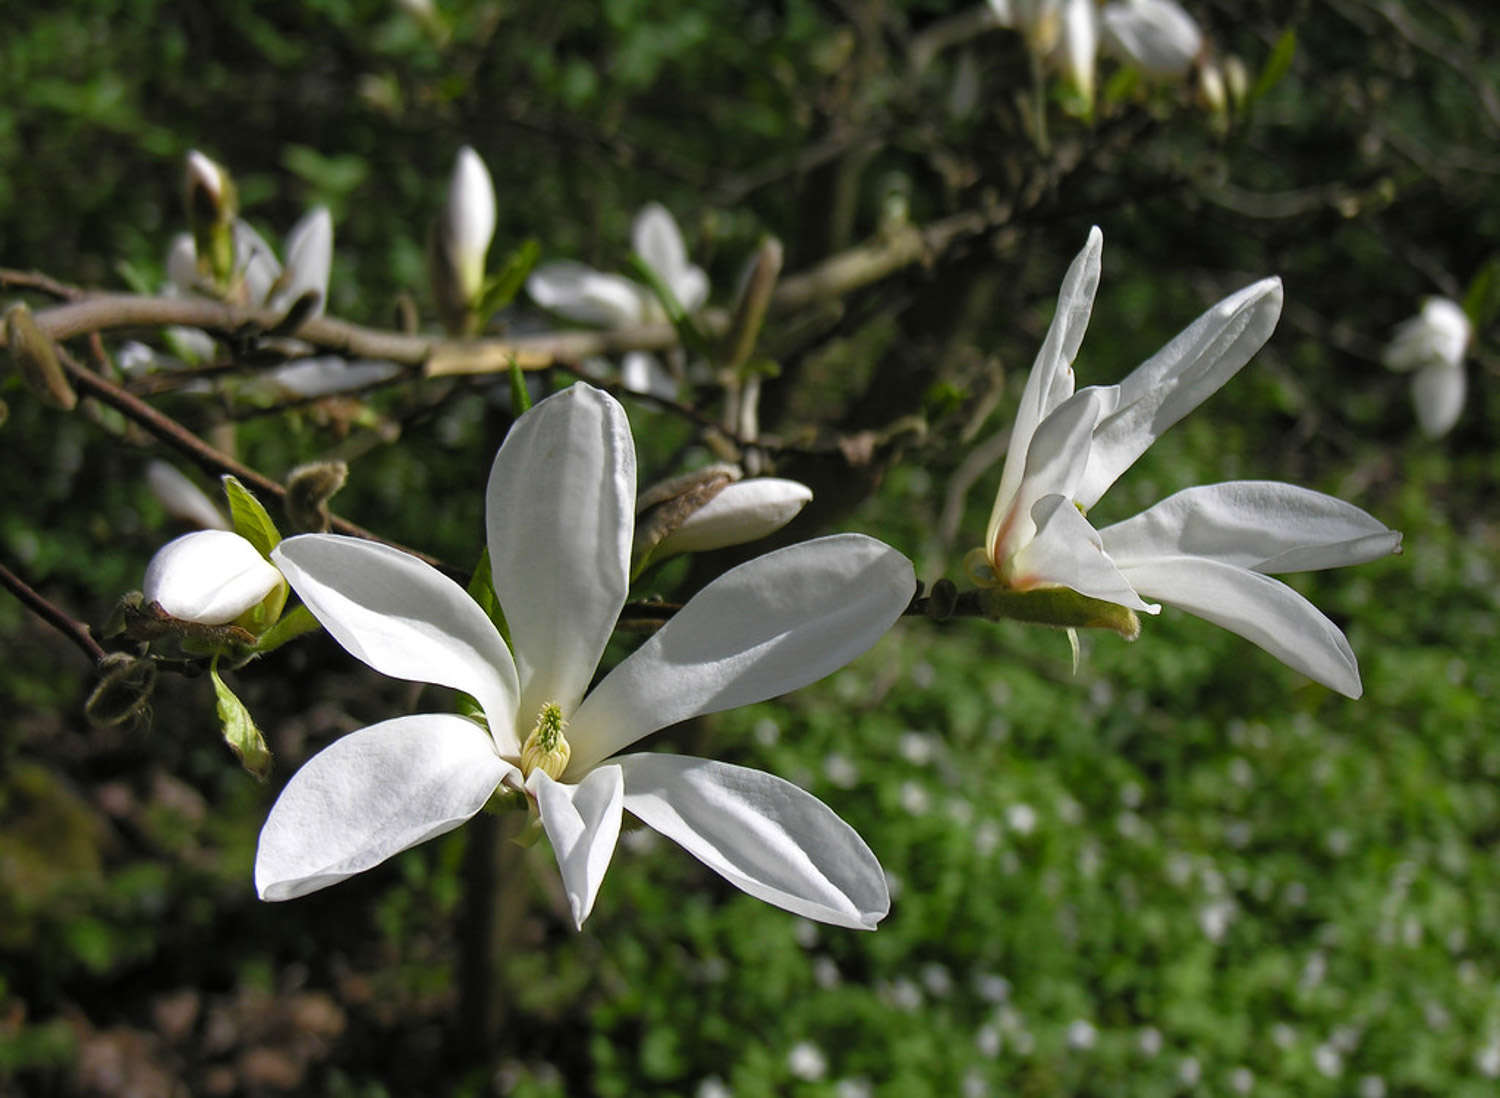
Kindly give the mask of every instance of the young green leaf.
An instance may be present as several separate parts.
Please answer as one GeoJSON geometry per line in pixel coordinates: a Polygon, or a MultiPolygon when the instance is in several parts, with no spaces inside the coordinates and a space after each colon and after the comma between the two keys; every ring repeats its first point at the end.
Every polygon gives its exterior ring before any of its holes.
{"type": "Polygon", "coordinates": [[[1258,76],[1250,93],[1249,100],[1252,104],[1269,92],[1285,75],[1290,67],[1296,51],[1296,33],[1294,29],[1288,28],[1278,39],[1264,67],[1258,76]]]}
{"type": "Polygon", "coordinates": [[[267,557],[280,541],[281,536],[269,514],[261,503],[235,476],[225,474],[222,478],[234,530],[252,544],[262,555],[267,557]]]}
{"type": "Polygon", "coordinates": [[[238,758],[244,769],[259,781],[265,781],[269,773],[272,757],[261,733],[243,704],[218,675],[217,658],[210,664],[210,673],[216,694],[216,709],[225,741],[238,758]]]}

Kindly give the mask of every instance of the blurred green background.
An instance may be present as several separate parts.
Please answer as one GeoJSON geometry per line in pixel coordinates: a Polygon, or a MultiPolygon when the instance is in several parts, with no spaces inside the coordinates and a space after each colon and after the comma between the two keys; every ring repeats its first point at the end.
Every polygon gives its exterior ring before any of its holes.
{"type": "MultiPolygon", "coordinates": [[[[1104,282],[1078,365],[1080,384],[1113,382],[1220,296],[1266,273],[1286,280],[1281,329],[1239,378],[1154,447],[1102,505],[1101,523],[1124,517],[1183,485],[1240,477],[1289,480],[1348,498],[1406,534],[1403,557],[1294,581],[1348,631],[1367,689],[1354,703],[1309,683],[1240,639],[1168,609],[1133,643],[1088,636],[1076,675],[1062,634],[1015,624],[906,622],[852,667],[787,699],[693,723],[659,742],[777,772],[816,792],[860,831],[891,874],[894,910],[874,935],[818,927],[743,896],[649,831],[626,836],[585,931],[572,932],[548,850],[502,847],[488,1025],[478,1039],[460,1015],[465,830],[335,888],[287,905],[257,902],[249,874],[257,831],[280,783],[330,738],[419,704],[410,686],[378,679],[321,636],[289,647],[231,676],[278,757],[269,786],[250,780],[219,742],[207,681],[164,678],[149,729],[90,728],[81,711],[92,680],[85,658],[6,596],[0,609],[0,1092],[30,1095],[873,1095],[1492,1095],[1500,1074],[1497,675],[1497,382],[1490,265],[1499,240],[1500,15],[1481,5],[1353,0],[1189,4],[1216,51],[1262,74],[1280,42],[1292,64],[1246,112],[1217,124],[1189,87],[1147,85],[1105,61],[1098,118],[1088,125],[1049,87],[1049,147],[1028,131],[1036,90],[1019,36],[936,0],[630,0],[526,2],[64,3],[15,13],[0,44],[0,265],[95,289],[160,285],[168,239],[179,229],[181,156],[198,147],[234,171],[247,217],[273,241],[313,202],[333,210],[337,253],[329,311],[366,324],[388,325],[401,292],[426,305],[422,245],[458,146],[471,143],[488,162],[500,199],[495,258],[535,236],[546,255],[623,268],[632,214],[651,199],[668,204],[726,306],[741,264],[764,232],[785,241],[790,272],[909,222],[1006,207],[997,229],[766,332],[782,376],[766,384],[765,425],[790,437],[811,424],[884,438],[867,462],[836,451],[781,462],[820,496],[789,536],[853,528],[886,538],[932,583],[979,541],[999,467],[956,491],[966,454],[1007,425],[1068,260],[1096,222],[1105,232],[1104,282]],[[1403,379],[1378,365],[1390,330],[1432,292],[1467,300],[1479,322],[1460,424],[1437,442],[1417,434],[1403,379]]],[[[234,434],[242,458],[272,476],[324,455],[352,462],[339,513],[457,563],[478,553],[484,476],[510,418],[484,378],[244,420],[234,434]]],[[[41,407],[6,373],[0,558],[74,615],[99,625],[174,528],[143,483],[151,440],[41,407]]],[[[690,425],[643,402],[630,406],[645,471],[673,473],[690,425]]],[[[197,428],[222,418],[223,402],[177,393],[161,406],[197,428]]],[[[723,563],[703,562],[652,581],[667,596],[723,563]]]]}

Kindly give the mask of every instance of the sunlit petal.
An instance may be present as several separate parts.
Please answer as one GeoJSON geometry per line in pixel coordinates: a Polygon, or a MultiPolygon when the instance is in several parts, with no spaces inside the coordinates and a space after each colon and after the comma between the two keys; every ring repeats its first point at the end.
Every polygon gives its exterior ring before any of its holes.
{"type": "Polygon", "coordinates": [[[1143,600],[1102,547],[1099,535],[1072,503],[1065,496],[1053,495],[1039,500],[1032,511],[1037,535],[1015,554],[1005,578],[1010,586],[1026,589],[1042,586],[1063,586],[1093,598],[1152,613],[1158,612],[1160,608],[1143,600]]]}
{"type": "Polygon", "coordinates": [[[293,226],[286,239],[286,266],[276,290],[267,303],[272,309],[288,308],[306,293],[317,294],[317,303],[310,315],[317,315],[323,312],[326,301],[333,253],[333,227],[331,215],[326,207],[318,206],[311,210],[293,226]]]}
{"type": "Polygon", "coordinates": [[[320,889],[374,866],[401,851],[457,827],[477,813],[513,768],[496,755],[492,740],[477,724],[453,715],[416,715],[385,721],[340,738],[305,763],[284,788],[261,831],[255,866],[256,889],[263,900],[291,899],[320,889]]]}
{"type": "Polygon", "coordinates": [[[222,530],[201,530],[179,536],[161,548],[148,564],[141,590],[146,601],[158,603],[169,616],[209,626],[230,623],[260,603],[282,582],[282,574],[258,552],[250,542],[236,533],[222,530]]]}
{"type": "Polygon", "coordinates": [[[615,849],[622,819],[623,775],[619,765],[607,765],[591,771],[577,785],[555,781],[540,769],[533,771],[527,781],[527,788],[536,798],[538,810],[558,863],[576,927],[580,928],[590,913],[615,849]]]}
{"type": "Polygon", "coordinates": [[[607,328],[626,327],[643,323],[649,314],[645,291],[635,283],[620,276],[602,273],[577,261],[559,260],[540,265],[527,279],[527,292],[538,305],[576,322],[607,328]]]}
{"type": "Polygon", "coordinates": [[[1463,410],[1466,393],[1466,375],[1462,366],[1454,367],[1439,365],[1425,367],[1412,375],[1411,396],[1422,432],[1429,438],[1437,438],[1447,433],[1456,423],[1463,410]]]}

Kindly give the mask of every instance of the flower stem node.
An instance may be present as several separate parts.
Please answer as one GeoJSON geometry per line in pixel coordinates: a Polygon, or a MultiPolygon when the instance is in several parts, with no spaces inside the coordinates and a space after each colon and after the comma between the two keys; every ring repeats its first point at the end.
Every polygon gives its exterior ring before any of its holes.
{"type": "Polygon", "coordinates": [[[555,780],[561,777],[567,767],[571,754],[571,749],[563,733],[565,726],[561,707],[555,702],[547,702],[542,706],[537,718],[536,724],[523,745],[521,759],[523,775],[528,778],[538,768],[555,780]]]}
{"type": "Polygon", "coordinates": [[[1128,641],[1135,641],[1140,633],[1140,622],[1134,610],[1114,603],[1084,595],[1065,587],[1042,587],[1025,590],[1016,590],[1000,587],[986,587],[979,591],[979,602],[985,616],[993,620],[1007,619],[1071,629],[1082,628],[1101,628],[1111,630],[1128,641]]]}

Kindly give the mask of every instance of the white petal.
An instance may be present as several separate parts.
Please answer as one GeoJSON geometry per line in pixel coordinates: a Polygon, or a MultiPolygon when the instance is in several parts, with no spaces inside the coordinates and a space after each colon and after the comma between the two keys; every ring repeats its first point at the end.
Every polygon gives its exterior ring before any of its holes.
{"type": "Polygon", "coordinates": [[[203,188],[217,206],[222,201],[224,186],[224,170],[219,164],[199,151],[195,149],[188,152],[185,165],[187,189],[190,193],[195,186],[203,188]]]}
{"type": "MultiPolygon", "coordinates": [[[[1027,456],[1033,435],[1041,421],[1074,393],[1072,363],[1084,337],[1099,281],[1103,234],[1093,226],[1083,249],[1072,261],[1060,289],[1056,311],[1023,390],[1009,442],[1001,483],[992,512],[986,537],[986,546],[995,546],[997,534],[1007,514],[1016,511],[1014,499],[1027,465],[1027,456]]],[[[1029,513],[1029,504],[1017,513],[1029,513]]]]}
{"type": "Polygon", "coordinates": [[[1129,0],[1106,5],[1102,13],[1106,43],[1120,56],[1151,76],[1164,79],[1178,78],[1186,74],[1202,48],[1202,34],[1194,20],[1173,0],[1129,0]]]}
{"type": "Polygon", "coordinates": [[[730,570],[705,587],[658,632],[618,666],[586,697],[567,731],[573,757],[567,774],[576,774],[653,731],[685,719],[771,698],[815,681],[867,650],[898,618],[916,590],[912,563],[890,547],[862,535],[842,534],[797,544],[765,555],[730,570]]]}
{"type": "Polygon", "coordinates": [[[1002,576],[1009,567],[1008,561],[1035,536],[1036,526],[1032,514],[1037,502],[1046,496],[1059,495],[1072,498],[1077,484],[1088,467],[1092,435],[1100,414],[1101,398],[1098,389],[1090,388],[1076,394],[1061,404],[1038,425],[1025,457],[1024,474],[1016,488],[1009,511],[995,528],[995,540],[989,543],[991,563],[1002,576]]]}
{"type": "Polygon", "coordinates": [[[709,296],[710,286],[706,273],[699,267],[690,265],[678,273],[669,285],[679,304],[689,313],[695,312],[703,306],[709,296]]]}
{"type": "Polygon", "coordinates": [[[706,551],[759,539],[779,529],[792,519],[812,497],[811,489],[799,482],[773,477],[760,477],[735,482],[728,485],[706,505],[695,512],[657,546],[654,557],[661,558],[677,553],[706,551]]]}
{"type": "Polygon", "coordinates": [[[1155,614],[1161,608],[1143,601],[1102,546],[1100,536],[1066,496],[1052,495],[1039,500],[1033,509],[1033,518],[1037,527],[1036,537],[1015,554],[1006,579],[1010,585],[1022,590],[1043,586],[1064,586],[1087,596],[1155,614]]]}
{"type": "Polygon", "coordinates": [[[1447,433],[1456,423],[1462,411],[1466,393],[1466,376],[1464,368],[1439,365],[1422,368],[1413,375],[1411,385],[1411,396],[1421,429],[1430,438],[1437,438],[1447,433]]]}
{"type": "Polygon", "coordinates": [[[556,856],[575,924],[580,929],[591,911],[616,845],[622,820],[623,776],[619,765],[607,765],[591,771],[577,784],[555,782],[543,770],[534,770],[525,784],[536,800],[543,826],[556,856]]]}
{"type": "Polygon", "coordinates": [[[282,268],[273,251],[260,234],[245,221],[237,218],[233,224],[233,234],[236,270],[242,280],[249,303],[256,306],[265,304],[268,296],[282,273],[282,268]]]}
{"type": "Polygon", "coordinates": [[[537,304],[576,322],[608,328],[633,326],[643,323],[647,316],[647,293],[634,282],[619,276],[601,273],[577,261],[560,260],[547,263],[536,269],[527,279],[527,292],[537,304]]]}
{"type": "Polygon", "coordinates": [[[635,458],[628,421],[621,406],[606,393],[580,382],[541,402],[515,423],[495,458],[486,493],[486,517],[491,563],[497,594],[509,627],[521,682],[521,722],[528,727],[544,703],[556,702],[566,715],[573,711],[592,677],[627,595],[636,485],[635,458]]]}
{"type": "Polygon", "coordinates": [[[1263,481],[1239,481],[1191,488],[1178,492],[1138,515],[1100,531],[1104,548],[1120,567],[1164,557],[1185,556],[1206,557],[1242,568],[1271,573],[1315,570],[1367,562],[1395,552],[1402,537],[1361,509],[1329,495],[1288,484],[1263,481]]]}
{"type": "Polygon", "coordinates": [[[1358,698],[1362,690],[1355,656],[1342,632],[1312,604],[1288,586],[1265,575],[1210,559],[1182,556],[1135,563],[1120,568],[1137,591],[1202,618],[1250,640],[1292,668],[1349,697],[1358,698]]]}
{"type": "Polygon", "coordinates": [[[318,301],[311,315],[321,314],[325,307],[333,253],[333,226],[331,216],[326,207],[318,206],[310,211],[293,226],[286,239],[286,265],[277,290],[266,303],[273,309],[286,309],[308,292],[317,293],[318,301]]]}
{"type": "Polygon", "coordinates": [[[658,203],[650,203],[641,209],[635,218],[632,229],[632,245],[635,252],[675,292],[675,284],[689,266],[684,242],[677,224],[668,210],[658,203]]]}
{"type": "Polygon", "coordinates": [[[496,226],[496,199],[492,181],[484,162],[471,147],[463,146],[456,156],[443,213],[443,232],[449,255],[457,267],[460,287],[466,297],[472,299],[478,292],[482,283],[486,256],[496,226]]]}
{"type": "Polygon", "coordinates": [[[351,361],[335,356],[321,356],[314,358],[299,359],[269,371],[264,375],[268,381],[297,396],[307,398],[326,396],[364,387],[395,377],[401,372],[401,367],[393,362],[377,360],[359,360],[351,361]]]}
{"type": "Polygon", "coordinates": [[[886,879],[876,858],[858,834],[820,800],[788,782],[756,770],[701,759],[658,753],[625,755],[617,760],[625,779],[625,807],[652,828],[670,838],[737,887],[756,898],[813,920],[856,929],[872,929],[890,910],[886,879]]]}
{"type": "Polygon", "coordinates": [[[261,831],[255,866],[255,884],[262,900],[286,900],[316,891],[376,865],[399,852],[451,830],[475,815],[514,768],[496,755],[492,740],[477,724],[454,715],[423,714],[389,720],[343,736],[305,763],[284,788],[261,831]]]}
{"type": "Polygon", "coordinates": [[[1112,483],[1164,432],[1227,382],[1268,339],[1279,317],[1283,295],[1280,279],[1272,278],[1255,283],[1216,304],[1112,389],[1104,389],[1109,399],[1094,435],[1088,470],[1080,481],[1075,498],[1086,509],[1092,508],[1112,483]]]}
{"type": "Polygon", "coordinates": [[[628,391],[647,394],[669,401],[675,401],[678,394],[677,381],[666,369],[656,355],[642,351],[631,351],[624,354],[620,368],[621,382],[628,391]]]}
{"type": "Polygon", "coordinates": [[[163,461],[153,460],[147,465],[146,476],[150,490],[170,516],[209,530],[229,530],[230,526],[223,514],[197,485],[175,467],[163,461]]]}
{"type": "Polygon", "coordinates": [[[476,602],[454,582],[418,558],[385,545],[340,535],[310,534],[284,539],[271,555],[308,608],[345,649],[380,673],[397,678],[452,687],[472,695],[486,713],[498,751],[509,757],[518,758],[520,747],[515,728],[518,691],[514,662],[494,626],[476,602]]]}
{"type": "Polygon", "coordinates": [[[1093,103],[1096,56],[1098,44],[1098,19],[1095,0],[1064,0],[1061,43],[1062,65],[1064,75],[1078,93],[1089,103],[1093,103]]]}
{"type": "Polygon", "coordinates": [[[262,601],[282,582],[282,574],[240,535],[224,530],[202,530],[182,535],[162,547],[149,562],[143,582],[143,595],[148,602],[156,602],[172,617],[207,625],[228,624],[262,601]]]}
{"type": "Polygon", "coordinates": [[[1412,370],[1432,366],[1460,367],[1473,331],[1462,306],[1444,297],[1431,297],[1426,300],[1419,315],[1403,322],[1398,328],[1392,341],[1383,354],[1384,365],[1395,370],[1412,370]]]}
{"type": "Polygon", "coordinates": [[[171,241],[166,262],[167,277],[170,287],[183,294],[195,291],[199,278],[196,253],[196,246],[192,235],[188,233],[178,233],[171,241]]]}

